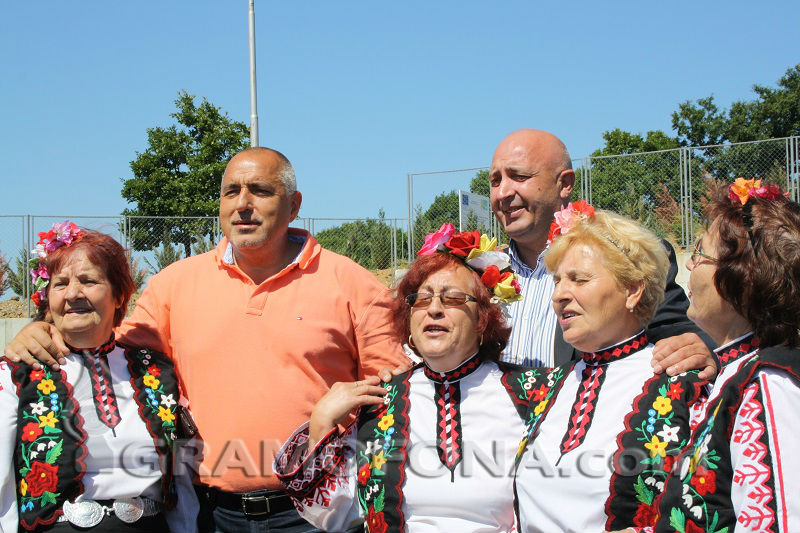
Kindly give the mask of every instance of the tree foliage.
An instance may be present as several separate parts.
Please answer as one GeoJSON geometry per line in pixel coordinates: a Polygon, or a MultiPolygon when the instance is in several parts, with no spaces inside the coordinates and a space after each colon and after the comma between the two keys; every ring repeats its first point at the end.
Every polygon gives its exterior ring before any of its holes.
{"type": "MultiPolygon", "coordinates": [[[[147,147],[144,152],[138,153],[130,165],[133,176],[123,180],[121,196],[136,207],[125,209],[123,214],[138,216],[174,216],[197,217],[213,216],[217,214],[220,185],[226,164],[231,157],[249,145],[249,128],[242,122],[231,120],[226,113],[203,98],[198,106],[195,102],[195,96],[181,91],[175,101],[177,110],[169,115],[177,122],[169,127],[155,127],[147,130],[147,147]]],[[[131,240],[134,250],[146,250],[158,245],[163,234],[158,219],[131,219],[131,240]]],[[[185,255],[190,255],[193,235],[202,232],[209,235],[208,225],[200,221],[188,219],[171,224],[169,231],[170,240],[183,246],[185,255]]]]}
{"type": "Polygon", "coordinates": [[[173,244],[168,231],[165,231],[161,239],[161,247],[153,250],[154,259],[152,262],[148,259],[145,260],[152,274],[156,274],[169,265],[181,259],[181,252],[179,248],[173,244]]]}
{"type": "Polygon", "coordinates": [[[6,260],[4,255],[0,254],[0,297],[10,288],[10,283],[9,266],[6,260]]]}
{"type": "MultiPolygon", "coordinates": [[[[347,256],[366,268],[372,270],[386,269],[392,267],[391,240],[391,233],[393,229],[386,221],[384,209],[380,209],[378,219],[371,219],[364,221],[347,222],[338,226],[321,231],[314,236],[322,246],[337,253],[347,256]]],[[[397,235],[398,256],[402,257],[405,249],[406,233],[398,228],[397,235]]]]}
{"type": "Polygon", "coordinates": [[[741,142],[800,135],[800,63],[791,68],[779,79],[775,88],[759,85],[753,85],[756,99],[736,101],[727,110],[718,108],[712,96],[699,99],[694,102],[687,101],[680,104],[678,110],[672,114],[672,125],[677,134],[680,144],[684,146],[696,146],[729,142],[741,142]]]}
{"type": "Polygon", "coordinates": [[[13,292],[22,298],[28,298],[30,295],[30,282],[27,291],[25,289],[26,278],[30,277],[26,249],[22,248],[15,259],[15,263],[13,268],[7,268],[8,282],[10,287],[13,292]]]}

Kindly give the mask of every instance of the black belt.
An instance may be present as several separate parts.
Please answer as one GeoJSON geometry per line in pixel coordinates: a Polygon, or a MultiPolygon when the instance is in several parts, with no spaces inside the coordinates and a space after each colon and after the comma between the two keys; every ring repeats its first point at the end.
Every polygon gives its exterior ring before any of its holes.
{"type": "Polygon", "coordinates": [[[271,491],[258,491],[247,493],[234,493],[221,491],[212,487],[207,487],[207,492],[209,503],[226,509],[240,512],[249,517],[264,517],[294,508],[291,498],[284,492],[279,490],[271,491]]]}

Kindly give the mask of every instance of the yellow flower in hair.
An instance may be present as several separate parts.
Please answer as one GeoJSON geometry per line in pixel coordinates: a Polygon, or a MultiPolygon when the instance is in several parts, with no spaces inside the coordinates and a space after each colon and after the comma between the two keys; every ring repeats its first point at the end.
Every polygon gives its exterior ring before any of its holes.
{"type": "Polygon", "coordinates": [[[478,257],[485,252],[494,251],[497,246],[497,238],[490,239],[486,234],[482,234],[480,238],[480,243],[478,248],[473,248],[469,253],[466,258],[467,261],[474,258],[478,257]]]}
{"type": "Polygon", "coordinates": [[[494,286],[493,291],[495,296],[507,303],[513,302],[521,299],[521,291],[519,283],[516,280],[516,275],[509,272],[504,274],[500,281],[494,286]]]}
{"type": "Polygon", "coordinates": [[[730,196],[737,196],[742,205],[746,204],[749,198],[751,189],[758,189],[761,185],[761,180],[745,179],[743,177],[735,178],[735,182],[730,187],[730,196]]]}

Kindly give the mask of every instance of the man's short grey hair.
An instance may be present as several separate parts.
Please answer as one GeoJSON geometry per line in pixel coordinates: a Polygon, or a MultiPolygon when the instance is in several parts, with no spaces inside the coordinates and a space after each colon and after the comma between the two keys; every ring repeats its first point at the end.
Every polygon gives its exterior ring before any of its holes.
{"type": "Polygon", "coordinates": [[[291,196],[297,191],[296,176],[292,165],[286,157],[280,154],[282,159],[282,165],[278,174],[284,185],[287,196],[291,196]]]}

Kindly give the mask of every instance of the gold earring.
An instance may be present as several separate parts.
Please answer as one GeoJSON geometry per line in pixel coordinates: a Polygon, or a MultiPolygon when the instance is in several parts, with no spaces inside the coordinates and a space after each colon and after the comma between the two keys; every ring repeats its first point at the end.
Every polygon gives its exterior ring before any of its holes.
{"type": "Polygon", "coordinates": [[[483,345],[483,334],[481,334],[479,343],[479,347],[483,345]]]}
{"type": "Polygon", "coordinates": [[[412,349],[416,350],[416,347],[413,342],[411,335],[409,335],[408,340],[408,344],[412,349]]]}

